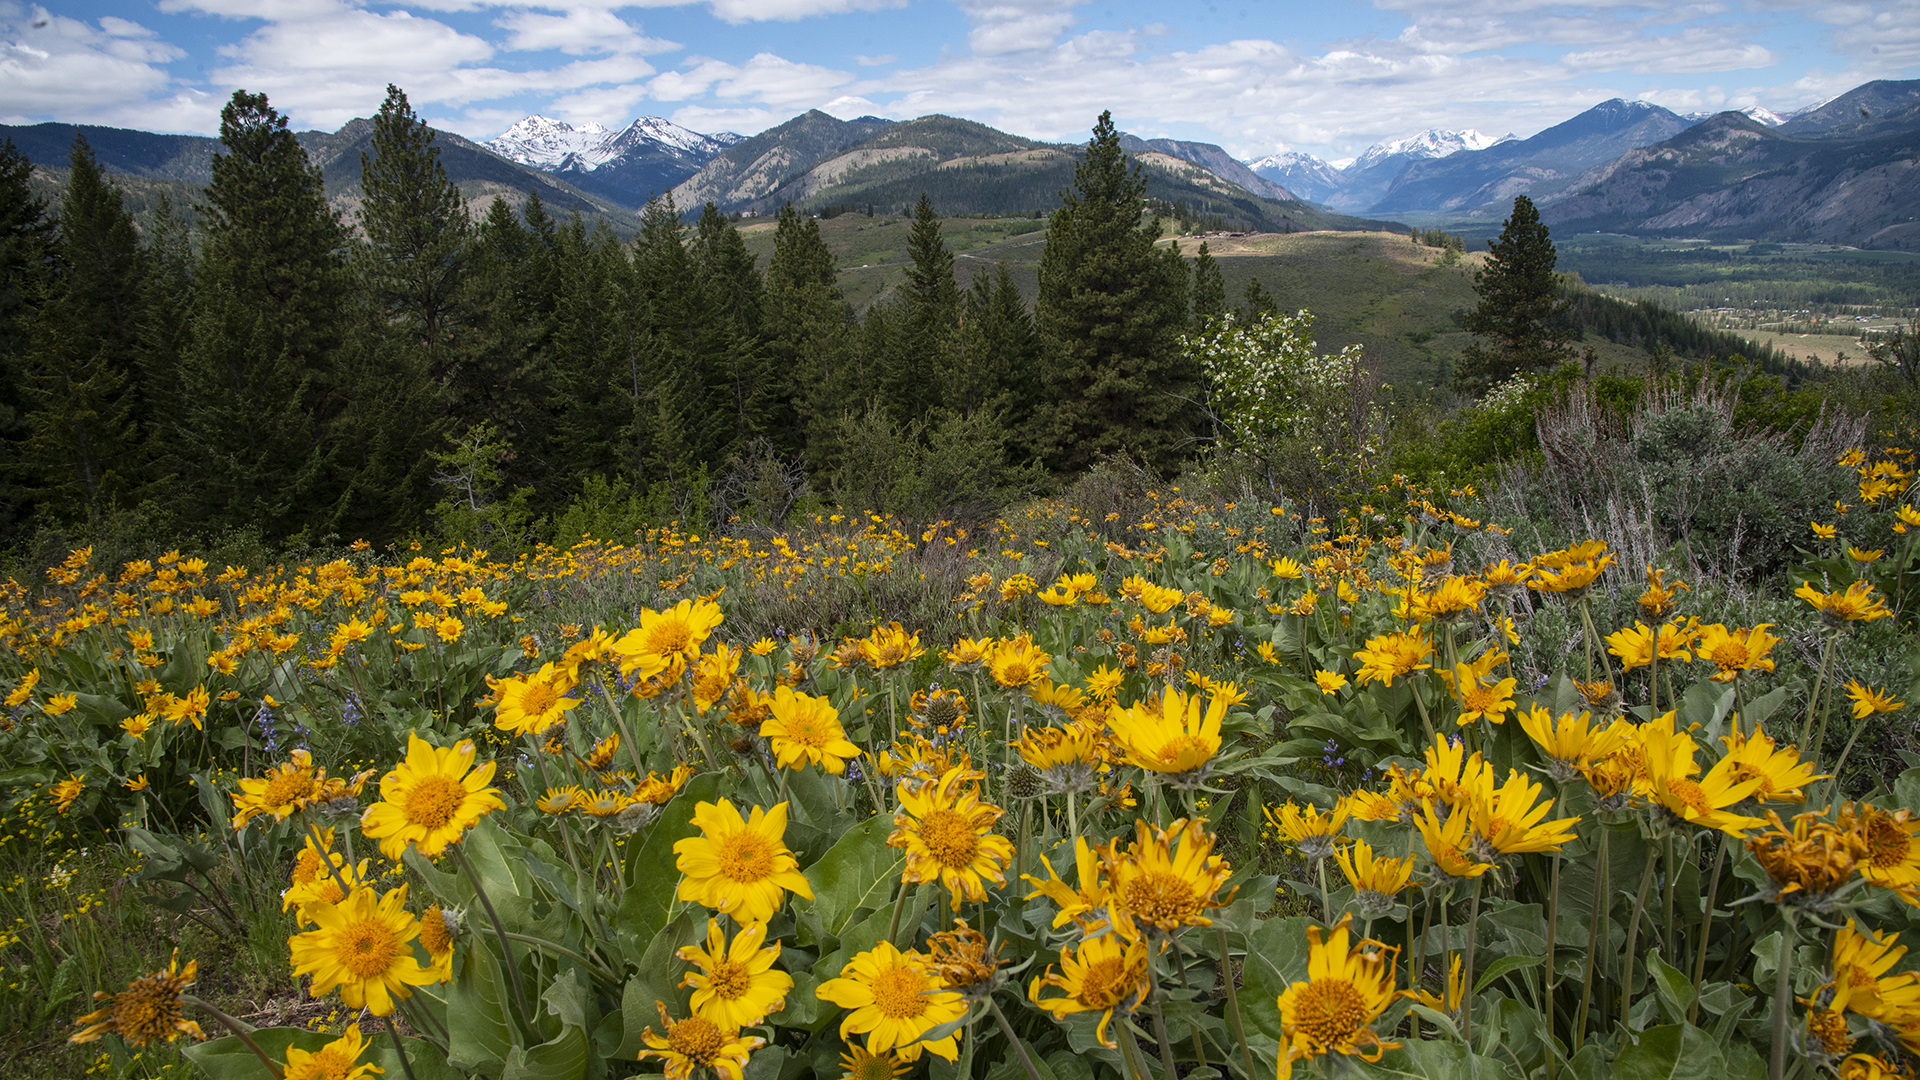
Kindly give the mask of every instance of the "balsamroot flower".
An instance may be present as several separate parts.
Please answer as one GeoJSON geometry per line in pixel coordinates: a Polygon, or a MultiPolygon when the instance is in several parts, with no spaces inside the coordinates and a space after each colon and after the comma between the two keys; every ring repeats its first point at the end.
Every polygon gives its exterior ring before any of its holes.
{"type": "Polygon", "coordinates": [[[1292,983],[1277,999],[1285,1048],[1281,1063],[1282,1077],[1291,1071],[1292,1061],[1314,1059],[1328,1054],[1357,1055],[1368,1061],[1377,1061],[1383,1051],[1398,1045],[1382,1041],[1369,1025],[1404,993],[1395,989],[1397,950],[1366,938],[1349,946],[1351,917],[1344,917],[1325,937],[1320,926],[1307,927],[1310,948],[1307,981],[1292,983]]]}
{"type": "Polygon", "coordinates": [[[1069,945],[1060,949],[1060,971],[1057,975],[1050,964],[1044,975],[1036,975],[1029,984],[1028,999],[1040,1008],[1052,1013],[1056,1022],[1074,1013],[1098,1011],[1101,1015],[1095,1033],[1102,1045],[1110,1049],[1119,1046],[1108,1032],[1116,1009],[1124,1019],[1142,1004],[1150,990],[1148,944],[1144,938],[1127,939],[1116,933],[1103,933],[1083,939],[1077,949],[1069,945]],[[1062,996],[1043,998],[1040,991],[1050,988],[1062,991],[1062,996]]]}
{"type": "Polygon", "coordinates": [[[895,827],[887,843],[906,850],[905,880],[922,883],[937,882],[946,887],[957,905],[962,899],[982,901],[987,897],[982,880],[991,880],[996,888],[1005,884],[1005,869],[1014,859],[1013,843],[990,830],[1004,811],[981,800],[970,786],[980,774],[960,767],[949,768],[934,785],[918,785],[903,781],[898,786],[901,810],[894,818],[895,827]]]}
{"type": "Polygon", "coordinates": [[[958,1058],[957,1031],[938,1039],[921,1041],[929,1030],[960,1018],[967,1010],[960,994],[942,989],[942,980],[929,966],[928,958],[915,951],[902,952],[884,939],[869,950],[859,953],[835,977],[816,988],[817,997],[847,1010],[838,1031],[843,1041],[856,1034],[865,1034],[868,1053],[897,1052],[903,1061],[917,1061],[925,1051],[953,1062],[958,1058]]]}
{"type": "Polygon", "coordinates": [[[817,764],[833,775],[844,775],[847,760],[858,757],[861,749],[847,739],[836,710],[826,698],[797,692],[782,685],[776,689],[771,706],[771,716],[762,723],[759,733],[768,738],[778,767],[798,769],[817,764]]]}
{"type": "Polygon", "coordinates": [[[94,1001],[109,1003],[75,1021],[81,1027],[68,1037],[71,1043],[95,1042],[103,1033],[112,1032],[129,1045],[139,1047],[151,1041],[172,1041],[181,1034],[206,1038],[197,1023],[182,1016],[182,992],[195,983],[198,961],[190,960],[182,967],[175,949],[169,968],[136,978],[124,991],[114,995],[96,991],[94,1001]]]}
{"type": "Polygon", "coordinates": [[[784,843],[789,804],[782,802],[769,810],[756,806],[745,819],[728,799],[717,803],[697,802],[692,820],[703,835],[684,838],[674,844],[678,870],[683,876],[676,893],[678,900],[695,902],[733,916],[741,924],[764,924],[781,907],[788,891],[812,900],[814,895],[808,879],[798,871],[798,861],[784,843]]]}
{"type": "Polygon", "coordinates": [[[289,938],[293,976],[313,975],[310,993],[316,998],[338,987],[344,1004],[353,1009],[364,1008],[378,1017],[394,1013],[394,999],[411,997],[413,987],[441,982],[441,972],[418,964],[410,944],[419,934],[419,922],[404,908],[408,888],[404,884],[377,898],[371,888],[359,888],[342,903],[310,905],[304,912],[318,928],[289,938]]]}
{"type": "Polygon", "coordinates": [[[688,972],[680,985],[694,989],[690,1004],[695,1014],[714,1023],[717,1027],[737,1029],[758,1025],[766,1016],[785,1007],[785,996],[794,986],[791,976],[773,967],[781,952],[779,941],[763,948],[766,932],[765,923],[750,924],[736,934],[730,944],[718,919],[710,919],[705,949],[697,945],[681,948],[676,955],[700,970],[688,972]]]}
{"type": "Polygon", "coordinates": [[[651,1026],[644,1029],[642,1037],[647,1048],[639,1052],[639,1059],[660,1058],[665,1064],[665,1076],[672,1080],[691,1080],[697,1070],[709,1070],[726,1080],[743,1080],[743,1071],[752,1052],[765,1045],[765,1039],[755,1036],[741,1036],[737,1029],[723,1028],[698,1015],[678,1022],[670,1018],[663,1002],[655,1002],[665,1033],[657,1036],[651,1026]]]}
{"type": "Polygon", "coordinates": [[[362,1036],[358,1023],[348,1025],[342,1036],[311,1052],[292,1046],[287,1047],[284,1080],[364,1080],[384,1070],[370,1062],[358,1063],[370,1043],[362,1036]]]}
{"type": "Polygon", "coordinates": [[[505,808],[498,789],[488,786],[495,772],[496,762],[474,764],[475,746],[471,740],[461,740],[450,748],[436,748],[410,731],[407,759],[381,779],[382,800],[367,807],[360,822],[365,835],[380,841],[380,850],[389,859],[398,861],[409,845],[430,857],[437,856],[489,812],[505,808]]]}

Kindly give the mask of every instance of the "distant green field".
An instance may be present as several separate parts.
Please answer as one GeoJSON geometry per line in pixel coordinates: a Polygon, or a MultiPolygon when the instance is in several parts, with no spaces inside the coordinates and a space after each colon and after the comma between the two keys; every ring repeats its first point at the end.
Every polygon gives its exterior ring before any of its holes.
{"type": "MultiPolygon", "coordinates": [[[[1319,347],[1328,352],[1359,342],[1399,393],[1422,398],[1444,385],[1454,360],[1473,338],[1457,328],[1456,317],[1476,303],[1470,273],[1484,256],[1472,255],[1454,266],[1442,266],[1439,250],[1415,245],[1404,235],[1386,233],[1306,232],[1209,239],[1209,248],[1218,258],[1231,304],[1238,305],[1249,279],[1257,278],[1283,308],[1312,310],[1319,347]]],[[[858,311],[904,279],[909,222],[899,217],[848,214],[819,222],[823,238],[839,260],[841,286],[858,311]]],[[[948,218],[943,227],[962,284],[1001,261],[1007,263],[1017,284],[1030,301],[1036,293],[1044,223],[1030,219],[948,218]]],[[[1595,339],[1601,368],[1633,369],[1645,361],[1642,351],[1595,339]]],[[[764,268],[772,250],[773,221],[742,222],[746,243],[764,268]]],[[[1189,257],[1198,252],[1199,238],[1172,238],[1189,257]]]]}
{"type": "Polygon", "coordinates": [[[1601,234],[1556,237],[1561,270],[1577,272],[1592,288],[1627,299],[1651,299],[1680,311],[1708,307],[1816,309],[1836,314],[1858,314],[1877,309],[1920,309],[1920,254],[1889,251],[1871,251],[1826,244],[1716,244],[1698,240],[1661,240],[1601,234]]]}

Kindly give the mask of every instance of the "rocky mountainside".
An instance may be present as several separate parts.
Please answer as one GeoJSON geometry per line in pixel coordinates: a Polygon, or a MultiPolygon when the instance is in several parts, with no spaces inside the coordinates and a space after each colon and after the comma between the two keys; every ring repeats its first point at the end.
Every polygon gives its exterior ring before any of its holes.
{"type": "Polygon", "coordinates": [[[1920,250],[1920,115],[1907,112],[1907,126],[1868,107],[1850,103],[1839,109],[1825,108],[1807,124],[1804,116],[1772,129],[1739,112],[1725,112],[1665,141],[1630,152],[1583,175],[1565,193],[1542,207],[1542,219],[1557,229],[1732,240],[1827,242],[1874,248],[1920,250]]]}
{"type": "Polygon", "coordinates": [[[1489,213],[1504,209],[1518,193],[1537,199],[1567,187],[1582,173],[1634,149],[1656,143],[1690,127],[1692,122],[1662,107],[1649,103],[1614,98],[1527,139],[1505,141],[1482,150],[1456,153],[1437,160],[1415,163],[1404,170],[1369,208],[1372,213],[1423,211],[1466,211],[1486,206],[1489,213]]]}
{"type": "MultiPolygon", "coordinates": [[[[786,201],[811,212],[854,209],[894,214],[912,206],[924,191],[942,215],[1036,214],[1058,205],[1058,192],[1070,186],[1082,147],[1027,140],[972,121],[937,115],[901,122],[842,121],[813,112],[729,149],[674,191],[676,204],[687,210],[711,199],[723,210],[754,215],[772,214],[786,201]]],[[[1323,228],[1378,228],[1384,224],[1332,215],[1297,200],[1278,200],[1259,195],[1191,160],[1156,148],[1133,154],[1146,172],[1149,198],[1183,204],[1198,215],[1219,216],[1238,229],[1281,232],[1323,228]]],[[[1203,143],[1171,147],[1195,155],[1219,148],[1203,143]]],[[[1273,186],[1254,177],[1264,190],[1273,186]]]]}
{"type": "Polygon", "coordinates": [[[594,122],[576,127],[538,114],[527,117],[483,145],[518,164],[568,179],[572,184],[633,208],[685,181],[721,152],[745,138],[730,132],[708,135],[686,129],[659,117],[642,117],[615,131],[594,122]]]}
{"type": "Polygon", "coordinates": [[[1257,196],[1284,201],[1299,201],[1299,196],[1282,184],[1260,175],[1250,166],[1239,161],[1215,144],[1169,139],[1143,140],[1122,132],[1120,139],[1122,148],[1135,155],[1159,153],[1198,165],[1220,178],[1257,196]]]}
{"type": "Polygon", "coordinates": [[[1257,175],[1279,184],[1307,200],[1323,203],[1341,188],[1341,170],[1311,154],[1288,151],[1267,156],[1248,163],[1248,167],[1257,175]]]}
{"type": "MultiPolygon", "coordinates": [[[[211,159],[221,150],[218,139],[84,125],[47,123],[23,126],[0,126],[0,139],[9,139],[38,166],[64,170],[75,134],[84,134],[98,159],[110,173],[139,178],[183,183],[192,191],[211,181],[211,159]]],[[[484,146],[452,133],[436,130],[435,144],[450,179],[459,186],[477,214],[498,194],[517,206],[535,190],[553,213],[612,217],[622,224],[630,217],[618,204],[579,189],[563,179],[506,160],[484,146]]],[[[371,149],[372,120],[360,117],[334,132],[307,131],[295,134],[310,159],[323,170],[328,195],[336,207],[350,212],[359,202],[360,154],[371,149]]]]}
{"type": "Polygon", "coordinates": [[[1454,130],[1435,128],[1408,137],[1377,143],[1340,171],[1340,189],[1326,200],[1329,205],[1348,210],[1362,211],[1376,204],[1408,170],[1422,163],[1449,158],[1460,153],[1481,150],[1506,143],[1512,136],[1491,137],[1472,129],[1454,130]]]}

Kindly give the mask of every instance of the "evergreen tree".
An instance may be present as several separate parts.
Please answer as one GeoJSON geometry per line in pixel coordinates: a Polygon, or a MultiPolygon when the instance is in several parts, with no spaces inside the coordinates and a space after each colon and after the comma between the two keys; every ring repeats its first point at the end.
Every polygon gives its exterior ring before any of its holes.
{"type": "MultiPolygon", "coordinates": [[[[45,202],[32,192],[30,181],[33,165],[9,140],[0,141],[0,458],[18,462],[20,442],[26,438],[24,389],[22,383],[25,348],[38,303],[47,291],[52,227],[45,202]]],[[[30,475],[17,470],[0,470],[0,540],[14,534],[22,525],[33,504],[33,484],[30,475]]]]}
{"type": "Polygon", "coordinates": [[[731,426],[713,405],[709,391],[724,386],[726,335],[687,245],[684,225],[670,195],[650,199],[643,211],[641,230],[634,244],[632,259],[639,300],[645,307],[648,363],[635,374],[635,431],[646,430],[651,452],[634,464],[647,486],[661,481],[676,489],[685,485],[699,464],[718,456],[731,426]]]}
{"type": "Polygon", "coordinates": [[[189,486],[193,516],[212,525],[256,526],[272,537],[327,523],[332,503],[318,485],[325,472],[328,415],[337,407],[331,359],[342,338],[347,287],[345,230],[327,204],[320,170],[312,165],[267,96],[240,90],[222,110],[222,153],[213,158],[205,205],[197,207],[205,234],[196,277],[190,339],[181,361],[180,412],[169,443],[175,471],[189,486]]]}
{"type": "Polygon", "coordinates": [[[1243,324],[1252,325],[1267,317],[1278,314],[1278,305],[1259,280],[1254,277],[1250,277],[1243,291],[1243,305],[1240,311],[1240,317],[1243,324]]]}
{"type": "Polygon", "coordinates": [[[817,220],[798,214],[789,202],[779,211],[773,252],[767,272],[764,318],[767,358],[781,388],[781,400],[768,431],[780,454],[805,453],[815,472],[829,471],[837,442],[838,416],[853,404],[846,393],[855,385],[847,305],[837,283],[835,260],[820,236],[817,220]]]}
{"type": "Polygon", "coordinates": [[[693,248],[703,287],[723,334],[722,351],[714,372],[713,397],[729,428],[722,441],[723,453],[734,453],[766,430],[773,421],[778,391],[761,336],[765,283],[738,230],[720,213],[714,203],[707,202],[696,225],[693,248]]]}
{"type": "Polygon", "coordinates": [[[84,136],[76,136],[69,160],[69,181],[62,195],[58,237],[53,249],[56,273],[30,327],[22,384],[29,432],[21,459],[36,472],[47,508],[61,518],[100,523],[118,497],[134,495],[144,463],[133,406],[137,402],[145,256],[119,189],[108,182],[84,136]]]}
{"type": "Polygon", "coordinates": [[[447,382],[454,362],[454,340],[463,323],[462,310],[468,297],[462,287],[470,223],[464,200],[441,164],[433,130],[414,113],[404,92],[389,83],[386,98],[373,121],[372,153],[361,153],[362,202],[359,217],[364,236],[362,280],[376,311],[384,313],[400,340],[424,350],[434,380],[447,382]]]}
{"type": "Polygon", "coordinates": [[[1037,319],[1057,357],[1050,462],[1057,471],[1080,469],[1108,451],[1138,454],[1156,469],[1169,470],[1187,449],[1197,423],[1198,370],[1184,358],[1176,340],[1187,322],[1189,281],[1186,263],[1174,248],[1156,253],[1160,219],[1141,220],[1146,181],[1138,165],[1130,166],[1109,113],[1102,113],[1059,209],[1052,215],[1040,267],[1037,319]]]}
{"type": "Polygon", "coordinates": [[[975,274],[965,296],[965,316],[961,358],[947,392],[948,408],[964,418],[994,411],[1008,430],[1012,456],[1024,461],[1038,457],[1038,435],[1032,428],[1039,402],[1035,389],[1040,383],[1041,340],[1032,317],[1005,262],[997,262],[994,271],[975,274]]]}
{"type": "Polygon", "coordinates": [[[900,295],[902,303],[900,339],[876,369],[883,373],[882,392],[894,417],[903,421],[916,419],[944,404],[942,390],[950,378],[960,311],[959,291],[954,274],[954,257],[944,241],[941,222],[927,193],[922,193],[916,206],[907,246],[910,262],[900,295]]]}
{"type": "Polygon", "coordinates": [[[1193,301],[1192,306],[1193,324],[1196,331],[1204,326],[1208,320],[1224,315],[1227,311],[1225,283],[1217,262],[1209,251],[1207,244],[1203,239],[1193,264],[1193,301]]]}
{"type": "Polygon", "coordinates": [[[604,221],[588,234],[577,214],[558,232],[557,247],[559,274],[550,367],[552,427],[540,434],[546,473],[556,479],[544,496],[550,501],[559,498],[559,484],[596,476],[630,483],[634,479],[631,467],[652,451],[642,409],[648,388],[643,379],[647,346],[646,313],[638,302],[631,263],[604,221]]]}
{"type": "Polygon", "coordinates": [[[466,277],[468,329],[449,393],[455,426],[461,428],[487,421],[520,452],[501,464],[502,482],[510,491],[525,487],[546,492],[551,476],[543,447],[552,426],[551,343],[559,282],[558,229],[535,193],[530,193],[519,215],[505,199],[497,197],[473,234],[466,277]]]}
{"type": "Polygon", "coordinates": [[[1555,319],[1561,304],[1558,279],[1555,273],[1557,254],[1546,227],[1528,196],[1517,196],[1499,239],[1489,242],[1490,257],[1474,279],[1479,300],[1461,324],[1480,339],[1463,351],[1454,379],[1463,390],[1480,392],[1517,374],[1540,371],[1572,359],[1571,331],[1555,319]]]}

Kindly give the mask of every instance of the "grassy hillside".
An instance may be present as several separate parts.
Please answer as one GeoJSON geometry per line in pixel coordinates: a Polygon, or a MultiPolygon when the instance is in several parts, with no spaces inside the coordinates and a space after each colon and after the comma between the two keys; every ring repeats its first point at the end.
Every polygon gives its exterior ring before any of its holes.
{"type": "MultiPolygon", "coordinates": [[[[1400,233],[1331,231],[1209,238],[1209,249],[1218,259],[1231,302],[1237,305],[1249,279],[1257,279],[1285,309],[1307,308],[1316,315],[1316,339],[1324,351],[1362,343],[1401,393],[1424,397],[1445,382],[1453,361],[1472,338],[1456,326],[1455,317],[1476,303],[1470,273],[1485,257],[1474,253],[1452,266],[1441,266],[1441,251],[1415,245],[1400,233]]],[[[819,222],[823,238],[839,260],[841,287],[858,311],[905,278],[908,220],[897,215],[846,214],[819,222]]],[[[1045,222],[1027,218],[948,218],[944,230],[963,284],[975,273],[1005,261],[1029,302],[1036,293],[1045,222]]],[[[1636,368],[1645,361],[1641,350],[1595,339],[1601,368],[1636,368]]],[[[773,221],[742,222],[747,245],[764,266],[772,253],[773,221]]],[[[1197,238],[1169,238],[1191,257],[1199,249],[1197,238]]]]}

